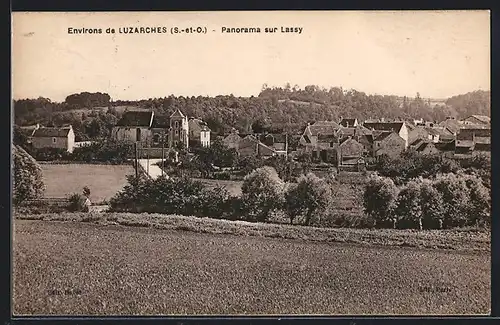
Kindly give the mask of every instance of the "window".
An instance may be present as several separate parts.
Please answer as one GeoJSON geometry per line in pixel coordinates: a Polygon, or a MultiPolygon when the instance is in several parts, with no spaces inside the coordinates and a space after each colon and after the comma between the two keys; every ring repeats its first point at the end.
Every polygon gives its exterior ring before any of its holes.
{"type": "Polygon", "coordinates": [[[54,136],[52,139],[52,143],[56,143],[57,140],[54,136]]]}
{"type": "Polygon", "coordinates": [[[179,134],[179,130],[176,129],[175,131],[175,135],[178,136],[179,134]]]}
{"type": "Polygon", "coordinates": [[[175,128],[178,128],[179,126],[179,122],[177,121],[176,120],[174,126],[175,124],[175,128]]]}
{"type": "Polygon", "coordinates": [[[141,130],[142,129],[138,128],[136,130],[136,141],[140,141],[141,139],[141,130]]]}
{"type": "Polygon", "coordinates": [[[155,134],[153,137],[153,142],[156,144],[160,142],[160,136],[159,134],[155,134]]]}

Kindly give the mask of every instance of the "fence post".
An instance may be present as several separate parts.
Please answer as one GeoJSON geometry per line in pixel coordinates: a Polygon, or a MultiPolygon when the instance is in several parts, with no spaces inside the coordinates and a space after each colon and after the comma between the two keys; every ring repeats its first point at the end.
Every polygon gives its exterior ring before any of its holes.
{"type": "Polygon", "coordinates": [[[138,145],[136,141],[134,146],[135,148],[135,169],[136,179],[138,179],[138,145]]]}

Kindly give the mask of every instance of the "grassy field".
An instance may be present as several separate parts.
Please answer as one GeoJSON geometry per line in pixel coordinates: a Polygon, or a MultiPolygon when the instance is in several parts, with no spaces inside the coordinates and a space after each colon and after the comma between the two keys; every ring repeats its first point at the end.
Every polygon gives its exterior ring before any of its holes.
{"type": "Polygon", "coordinates": [[[297,239],[309,241],[331,243],[348,243],[360,245],[366,245],[427,248],[467,251],[482,251],[489,252],[491,247],[491,235],[489,231],[479,231],[475,229],[445,230],[420,231],[410,230],[378,229],[330,228],[319,228],[295,225],[266,223],[254,223],[243,221],[234,221],[186,216],[143,213],[144,214],[122,213],[61,213],[37,214],[33,215],[21,213],[14,213],[16,219],[31,220],[79,222],[90,222],[102,225],[119,225],[160,229],[167,230],[179,230],[200,233],[204,233],[276,238],[289,239],[297,239]]]}
{"type": "Polygon", "coordinates": [[[73,193],[81,193],[84,186],[88,186],[91,191],[91,198],[93,202],[100,202],[111,198],[127,184],[126,175],[134,173],[132,166],[124,165],[65,164],[58,165],[48,164],[42,164],[43,175],[46,186],[45,197],[53,197],[58,198],[65,197],[73,193]]]}
{"type": "Polygon", "coordinates": [[[229,314],[458,314],[490,313],[490,254],[486,252],[473,252],[368,246],[249,236],[236,236],[114,225],[100,225],[78,222],[55,222],[27,220],[14,220],[14,261],[13,311],[15,315],[52,314],[80,315],[229,314]]]}

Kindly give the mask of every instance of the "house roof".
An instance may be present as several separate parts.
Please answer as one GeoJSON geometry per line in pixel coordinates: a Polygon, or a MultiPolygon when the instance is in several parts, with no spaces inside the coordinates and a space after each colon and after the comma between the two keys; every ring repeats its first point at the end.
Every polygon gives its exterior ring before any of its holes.
{"type": "Polygon", "coordinates": [[[457,140],[474,140],[474,138],[490,138],[491,136],[491,129],[481,129],[473,128],[475,129],[468,128],[470,129],[460,129],[459,133],[457,135],[457,140]]]}
{"type": "Polygon", "coordinates": [[[43,127],[36,129],[34,133],[33,132],[33,137],[67,137],[69,133],[69,132],[72,128],[68,126],[66,127],[43,127]]]}
{"type": "Polygon", "coordinates": [[[360,136],[358,141],[361,143],[365,142],[368,143],[373,143],[373,134],[364,134],[360,136]]]}
{"type": "Polygon", "coordinates": [[[266,141],[274,140],[272,141],[275,143],[285,143],[286,141],[286,136],[285,134],[275,133],[269,133],[265,134],[259,134],[259,140],[264,143],[268,143],[266,141]]]}
{"type": "Polygon", "coordinates": [[[257,142],[258,144],[260,153],[263,154],[267,153],[271,155],[275,153],[275,150],[272,148],[266,145],[259,141],[257,142]]]}
{"type": "Polygon", "coordinates": [[[335,122],[331,121],[318,121],[313,124],[307,126],[307,128],[311,134],[311,135],[315,136],[319,134],[334,134],[339,127],[339,126],[340,125],[335,122]]]}
{"type": "Polygon", "coordinates": [[[383,131],[381,132],[377,132],[377,134],[374,134],[375,139],[373,140],[376,141],[382,141],[395,132],[391,131],[383,131]]]}
{"type": "Polygon", "coordinates": [[[416,149],[416,150],[420,152],[426,149],[427,148],[431,148],[435,145],[433,143],[429,142],[423,142],[417,146],[416,149]]]}
{"type": "Polygon", "coordinates": [[[275,143],[273,146],[274,149],[279,151],[283,151],[286,150],[286,146],[285,143],[275,143]]]}
{"type": "Polygon", "coordinates": [[[177,109],[170,117],[172,118],[173,117],[179,117],[183,118],[186,116],[179,110],[181,109],[177,109]]]}
{"type": "Polygon", "coordinates": [[[170,119],[168,116],[162,115],[154,115],[153,120],[151,127],[154,128],[163,128],[168,129],[170,126],[170,119]]]}
{"type": "Polygon", "coordinates": [[[117,126],[135,126],[150,127],[152,122],[152,118],[154,114],[152,111],[126,111],[116,125],[117,126]]]}
{"type": "Polygon", "coordinates": [[[352,138],[348,138],[344,140],[340,145],[340,147],[344,147],[350,143],[354,143],[352,142],[359,144],[359,142],[352,138]]]}
{"type": "Polygon", "coordinates": [[[41,126],[39,124],[35,124],[35,125],[24,126],[20,126],[19,129],[20,132],[25,135],[29,137],[33,136],[34,133],[36,129],[37,129],[41,126]]]}
{"type": "MultiPolygon", "coordinates": [[[[428,127],[424,127],[424,130],[431,135],[442,135],[440,134],[444,132],[440,132],[437,128],[428,127]]],[[[444,129],[443,127],[442,129],[444,129]]]]}
{"type": "Polygon", "coordinates": [[[303,137],[306,143],[312,143],[312,142],[309,136],[308,135],[304,135],[303,137]]]}
{"type": "Polygon", "coordinates": [[[487,116],[481,115],[472,115],[463,120],[466,120],[471,117],[476,119],[485,124],[489,124],[491,122],[491,118],[487,116]]]}
{"type": "Polygon", "coordinates": [[[352,135],[350,136],[357,135],[365,135],[372,134],[372,131],[364,126],[360,125],[359,125],[355,127],[340,127],[338,132],[345,136],[347,136],[352,135]]]}
{"type": "Polygon", "coordinates": [[[194,123],[196,123],[199,127],[201,131],[210,131],[209,127],[208,127],[207,123],[200,119],[196,118],[191,118],[189,121],[189,122],[194,123]]]}
{"type": "Polygon", "coordinates": [[[363,126],[369,129],[372,129],[380,131],[390,131],[392,130],[398,133],[399,133],[405,122],[365,122],[363,126]]]}
{"type": "Polygon", "coordinates": [[[415,139],[411,144],[410,142],[410,146],[414,147],[418,147],[419,146],[423,143],[426,142],[422,139],[419,138],[415,139]]]}
{"type": "Polygon", "coordinates": [[[455,141],[450,141],[448,142],[438,142],[433,145],[439,150],[442,151],[454,151],[455,149],[455,141]]]}
{"type": "Polygon", "coordinates": [[[474,146],[474,142],[471,140],[457,140],[455,146],[458,147],[472,147],[474,146]]]}
{"type": "Polygon", "coordinates": [[[439,123],[440,126],[445,128],[449,130],[450,132],[455,133],[463,126],[463,123],[460,122],[455,119],[447,119],[439,123]]]}
{"type": "Polygon", "coordinates": [[[332,134],[319,134],[317,137],[317,141],[320,142],[325,142],[329,143],[332,142],[336,142],[338,138],[337,137],[336,135],[332,134]]]}
{"type": "Polygon", "coordinates": [[[343,118],[340,123],[341,126],[345,127],[354,126],[354,125],[357,121],[357,119],[353,118],[343,118]]]}
{"type": "Polygon", "coordinates": [[[475,137],[474,140],[475,143],[478,144],[491,144],[491,137],[475,137]]]}

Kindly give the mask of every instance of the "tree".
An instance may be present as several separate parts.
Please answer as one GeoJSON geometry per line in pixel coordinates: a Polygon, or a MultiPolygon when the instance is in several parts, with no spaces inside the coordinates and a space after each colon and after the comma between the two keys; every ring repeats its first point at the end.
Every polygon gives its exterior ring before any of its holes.
{"type": "Polygon", "coordinates": [[[241,197],[244,208],[243,210],[247,213],[247,217],[249,221],[258,221],[263,222],[267,220],[275,210],[282,207],[284,190],[284,183],[279,177],[276,171],[271,167],[266,166],[256,169],[244,178],[241,197]]]}
{"type": "Polygon", "coordinates": [[[27,145],[28,141],[28,137],[27,136],[22,130],[22,129],[17,126],[14,126],[13,135],[13,141],[14,145],[18,145],[23,147],[27,145]]]}
{"type": "Polygon", "coordinates": [[[418,229],[422,230],[422,209],[420,200],[421,196],[420,191],[420,184],[415,181],[411,181],[399,191],[396,203],[395,211],[397,216],[403,220],[407,221],[418,228],[418,229]]]}
{"type": "Polygon", "coordinates": [[[482,182],[479,178],[475,177],[469,177],[466,181],[467,187],[469,188],[470,198],[468,205],[469,210],[468,213],[469,217],[468,218],[471,224],[482,225],[489,225],[491,222],[490,216],[491,214],[491,196],[488,188],[484,186],[482,182]]]}
{"type": "Polygon", "coordinates": [[[294,219],[298,216],[304,216],[304,225],[309,225],[314,221],[314,217],[326,212],[329,203],[332,196],[332,193],[329,184],[312,173],[308,173],[308,174],[299,178],[297,184],[290,184],[285,193],[285,204],[287,213],[290,219],[290,224],[293,224],[294,219]]]}
{"type": "Polygon", "coordinates": [[[389,178],[377,176],[371,176],[366,185],[363,198],[364,198],[364,210],[366,214],[373,218],[375,225],[388,221],[392,216],[397,196],[397,188],[392,180],[389,178]]]}
{"type": "Polygon", "coordinates": [[[441,228],[444,215],[444,205],[442,193],[441,193],[432,185],[432,181],[428,180],[423,180],[420,186],[420,200],[422,221],[424,228],[428,229],[435,228],[441,228]]]}
{"type": "Polygon", "coordinates": [[[466,183],[464,175],[451,173],[449,174],[439,175],[436,179],[433,185],[443,196],[444,217],[444,225],[447,227],[459,227],[463,226],[467,223],[469,199],[470,199],[469,191],[466,183]]]}
{"type": "Polygon", "coordinates": [[[18,204],[26,200],[42,197],[45,187],[43,179],[42,169],[33,157],[28,154],[25,150],[18,146],[13,146],[12,151],[14,163],[13,198],[14,204],[18,204]]]}

